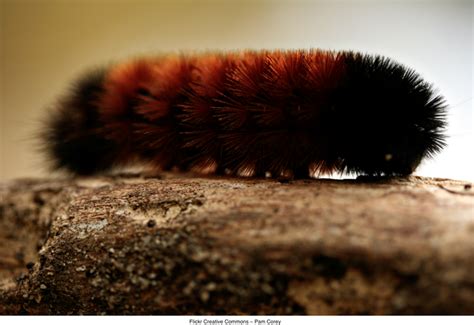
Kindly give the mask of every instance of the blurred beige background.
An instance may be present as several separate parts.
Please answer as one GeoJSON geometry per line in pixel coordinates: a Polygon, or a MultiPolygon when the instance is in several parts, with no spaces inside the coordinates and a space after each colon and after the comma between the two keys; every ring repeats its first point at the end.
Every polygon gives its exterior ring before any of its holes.
{"type": "Polygon", "coordinates": [[[414,68],[438,87],[451,105],[449,146],[444,152],[422,166],[417,173],[423,175],[468,179],[474,180],[472,95],[473,91],[473,1],[305,1],[110,1],[102,0],[64,1],[57,0],[17,1],[0,0],[0,99],[0,180],[18,177],[48,175],[34,137],[46,110],[65,89],[74,77],[88,67],[137,54],[171,50],[202,49],[281,48],[303,48],[350,49],[387,55],[414,68]]]}

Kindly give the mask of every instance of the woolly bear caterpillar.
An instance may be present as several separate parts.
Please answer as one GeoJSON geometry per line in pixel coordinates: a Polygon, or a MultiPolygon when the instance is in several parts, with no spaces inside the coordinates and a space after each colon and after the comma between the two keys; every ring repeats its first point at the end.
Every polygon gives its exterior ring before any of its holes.
{"type": "Polygon", "coordinates": [[[209,171],[220,174],[263,176],[269,172],[274,178],[286,173],[298,178],[308,177],[315,173],[343,172],[374,176],[410,175],[424,157],[431,157],[445,146],[446,105],[443,98],[414,71],[385,57],[351,52],[314,50],[217,52],[188,55],[167,55],[130,60],[91,72],[78,81],[72,92],[61,100],[47,121],[43,136],[45,147],[55,167],[81,175],[93,174],[136,161],[148,162],[162,169],[209,171]]]}

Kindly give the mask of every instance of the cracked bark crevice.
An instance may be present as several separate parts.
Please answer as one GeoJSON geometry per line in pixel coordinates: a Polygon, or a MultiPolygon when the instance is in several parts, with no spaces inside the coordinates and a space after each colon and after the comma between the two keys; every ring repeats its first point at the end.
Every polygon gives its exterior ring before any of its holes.
{"type": "Polygon", "coordinates": [[[420,178],[373,180],[305,180],[286,183],[265,179],[194,177],[164,173],[157,178],[147,178],[136,175],[55,180],[19,180],[0,184],[0,314],[423,314],[427,313],[474,314],[474,200],[471,183],[441,179],[420,178]]]}

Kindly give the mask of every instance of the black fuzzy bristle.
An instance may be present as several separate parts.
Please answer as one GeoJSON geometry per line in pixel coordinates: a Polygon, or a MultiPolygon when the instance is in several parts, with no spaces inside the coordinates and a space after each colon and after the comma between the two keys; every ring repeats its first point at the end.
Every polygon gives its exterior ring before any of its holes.
{"type": "Polygon", "coordinates": [[[406,175],[412,173],[424,157],[430,157],[443,148],[445,144],[444,136],[441,131],[446,127],[445,116],[446,106],[441,96],[437,96],[431,85],[422,80],[416,72],[385,57],[366,55],[355,53],[344,53],[346,73],[334,95],[332,115],[335,125],[340,125],[340,132],[334,135],[334,148],[338,149],[337,156],[343,159],[342,164],[347,172],[370,175],[406,175]]]}
{"type": "Polygon", "coordinates": [[[97,102],[103,91],[103,83],[106,70],[95,70],[86,74],[74,85],[70,95],[61,101],[56,109],[52,111],[46,126],[43,137],[47,151],[52,159],[53,168],[66,170],[79,175],[85,175],[97,173],[111,168],[116,158],[117,147],[114,142],[103,137],[103,124],[100,119],[97,102]]]}

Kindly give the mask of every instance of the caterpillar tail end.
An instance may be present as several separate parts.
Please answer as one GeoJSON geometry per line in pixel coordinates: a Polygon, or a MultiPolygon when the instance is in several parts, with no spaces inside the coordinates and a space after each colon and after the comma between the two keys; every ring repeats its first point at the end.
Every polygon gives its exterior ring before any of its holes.
{"type": "Polygon", "coordinates": [[[108,170],[113,166],[117,151],[116,145],[104,136],[97,106],[97,101],[103,90],[103,82],[106,72],[105,70],[94,70],[84,75],[74,86],[70,94],[60,101],[51,113],[46,122],[41,137],[43,144],[42,149],[46,151],[50,161],[51,168],[55,170],[62,170],[75,175],[90,175],[108,170]]]}

